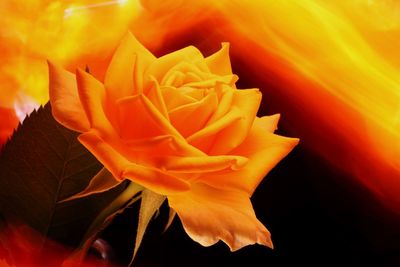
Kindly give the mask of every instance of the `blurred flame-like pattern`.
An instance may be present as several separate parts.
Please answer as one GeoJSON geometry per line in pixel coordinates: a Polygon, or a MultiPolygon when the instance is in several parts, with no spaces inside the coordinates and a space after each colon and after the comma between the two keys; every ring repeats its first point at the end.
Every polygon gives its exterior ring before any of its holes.
{"type": "Polygon", "coordinates": [[[171,46],[183,39],[207,50],[220,40],[232,42],[232,53],[238,63],[233,67],[243,72],[239,76],[258,76],[253,86],[261,87],[274,112],[284,112],[284,127],[294,135],[301,137],[303,145],[316,152],[336,167],[359,179],[387,205],[398,213],[400,206],[400,71],[398,46],[400,41],[400,2],[387,0],[363,1],[284,1],[207,1],[200,4],[195,1],[186,1],[177,6],[173,0],[160,6],[157,1],[145,1],[146,10],[133,25],[135,33],[156,50],[171,46]],[[144,25],[151,30],[142,32],[136,25],[144,25]]]}
{"type": "Polygon", "coordinates": [[[2,86],[0,106],[13,106],[13,102],[18,100],[18,92],[20,91],[34,99],[39,103],[44,103],[48,101],[47,84],[47,66],[44,59],[52,59],[68,67],[74,67],[78,64],[96,64],[107,58],[113,46],[127,30],[128,26],[139,10],[137,2],[131,1],[111,0],[107,2],[88,0],[57,1],[41,0],[31,0],[21,1],[12,0],[0,2],[0,50],[2,58],[0,65],[0,82],[2,86]]]}
{"type": "MultiPolygon", "coordinates": [[[[244,6],[239,9],[231,8],[224,8],[220,11],[237,10],[230,18],[229,23],[238,36],[245,36],[257,47],[260,54],[253,53],[253,59],[259,63],[260,69],[272,75],[267,79],[275,79],[276,94],[279,101],[286,105],[290,104],[297,115],[291,116],[289,126],[303,137],[305,143],[341,169],[349,172],[362,181],[390,205],[398,210],[400,202],[400,76],[398,63],[392,58],[399,58],[395,43],[400,41],[400,3],[396,1],[260,1],[248,6],[244,6]],[[249,18],[245,13],[252,14],[249,18]]],[[[245,42],[242,49],[247,46],[245,42]]]]}
{"type": "Polygon", "coordinates": [[[194,44],[207,53],[215,52],[221,40],[231,42],[234,67],[246,81],[246,73],[257,76],[248,82],[264,91],[264,95],[274,112],[284,113],[282,126],[294,136],[300,136],[303,145],[322,156],[334,166],[360,180],[393,210],[400,211],[400,49],[400,2],[395,0],[303,1],[282,0],[244,1],[235,0],[205,1],[157,0],[129,1],[59,1],[29,0],[22,2],[13,0],[0,3],[0,45],[2,60],[0,64],[0,82],[1,86],[0,107],[12,108],[22,92],[39,103],[47,102],[47,72],[44,59],[50,58],[73,70],[77,66],[93,65],[93,71],[101,73],[104,64],[124,32],[129,29],[156,54],[162,54],[189,44],[194,44]]]}

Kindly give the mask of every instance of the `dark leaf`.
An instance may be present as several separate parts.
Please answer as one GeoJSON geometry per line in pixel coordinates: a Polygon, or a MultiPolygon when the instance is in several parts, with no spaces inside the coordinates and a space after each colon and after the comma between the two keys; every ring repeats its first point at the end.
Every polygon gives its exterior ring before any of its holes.
{"type": "Polygon", "coordinates": [[[102,167],[95,157],[81,145],[77,139],[78,134],[58,124],[52,117],[50,103],[31,114],[18,129],[2,150],[0,156],[0,212],[6,217],[15,217],[33,228],[45,236],[70,246],[77,246],[80,242],[90,224],[103,209],[127,186],[123,183],[110,191],[71,201],[56,203],[81,191],[87,186],[90,180],[102,167]]]}
{"type": "Polygon", "coordinates": [[[133,263],[134,259],[143,239],[146,230],[149,224],[151,219],[156,213],[166,199],[166,197],[145,189],[142,193],[142,197],[140,209],[139,214],[138,228],[137,229],[135,245],[132,258],[130,263],[130,267],[133,263]]]}

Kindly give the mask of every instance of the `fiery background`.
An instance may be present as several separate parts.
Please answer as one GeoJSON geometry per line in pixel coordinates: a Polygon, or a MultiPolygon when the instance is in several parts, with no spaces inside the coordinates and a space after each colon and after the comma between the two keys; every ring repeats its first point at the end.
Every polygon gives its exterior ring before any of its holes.
{"type": "MultiPolygon", "coordinates": [[[[236,0],[205,1],[161,0],[108,0],[62,1],[30,0],[22,1],[11,0],[0,2],[0,142],[4,142],[25,114],[48,100],[46,59],[54,60],[73,70],[77,67],[93,66],[99,76],[117,43],[128,29],[157,56],[190,45],[195,45],[206,55],[216,51],[224,40],[230,42],[233,68],[240,78],[240,88],[258,87],[263,91],[262,115],[281,113],[280,133],[301,138],[301,143],[297,150],[277,167],[263,183],[254,197],[257,214],[271,230],[276,249],[272,251],[258,247],[246,249],[232,256],[220,246],[210,249],[199,248],[173,229],[160,240],[150,237],[143,247],[142,260],[147,266],[156,261],[149,250],[162,256],[161,262],[175,266],[193,256],[204,262],[217,261],[239,262],[254,257],[266,262],[319,263],[321,258],[341,265],[346,258],[354,265],[375,262],[396,266],[399,262],[400,242],[400,147],[400,35],[400,2],[393,0],[305,1],[283,0],[244,1],[236,0]],[[172,260],[173,255],[183,260],[172,260]]],[[[120,240],[118,227],[128,227],[120,219],[103,234],[111,240],[120,240]]],[[[122,247],[123,241],[114,246],[122,247]]]]}

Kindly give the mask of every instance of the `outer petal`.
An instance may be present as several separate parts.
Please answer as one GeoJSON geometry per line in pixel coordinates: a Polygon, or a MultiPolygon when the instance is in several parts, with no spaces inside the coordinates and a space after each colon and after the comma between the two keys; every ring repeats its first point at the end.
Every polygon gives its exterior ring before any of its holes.
{"type": "Polygon", "coordinates": [[[168,197],[169,205],[176,211],[182,222],[185,230],[190,237],[204,246],[209,246],[214,244],[219,240],[223,241],[234,251],[248,245],[256,243],[272,247],[272,244],[268,230],[258,220],[255,215],[250,201],[247,195],[238,191],[227,191],[218,189],[202,184],[193,184],[190,191],[168,197]]]}
{"type": "Polygon", "coordinates": [[[222,43],[222,47],[219,51],[208,57],[205,60],[206,63],[211,72],[220,75],[227,75],[232,74],[232,70],[231,65],[229,54],[229,43],[222,43]]]}
{"type": "Polygon", "coordinates": [[[198,148],[207,153],[208,153],[210,149],[218,135],[219,132],[233,124],[237,121],[241,120],[242,114],[239,109],[234,107],[223,117],[206,127],[188,137],[187,138],[188,143],[198,148]]]}
{"type": "Polygon", "coordinates": [[[103,84],[97,80],[90,74],[82,70],[78,69],[76,74],[78,86],[79,96],[87,117],[89,120],[91,127],[100,130],[104,136],[116,138],[116,134],[113,127],[105,114],[103,106],[105,99],[105,90],[103,84]]]}
{"type": "Polygon", "coordinates": [[[268,116],[264,116],[260,118],[258,116],[255,120],[255,124],[262,130],[264,130],[271,133],[275,132],[276,129],[280,118],[280,114],[273,114],[275,115],[268,116]]]}
{"type": "Polygon", "coordinates": [[[211,155],[222,155],[230,152],[234,148],[241,144],[246,137],[250,129],[255,117],[261,101],[261,94],[258,89],[248,89],[244,90],[235,90],[231,104],[231,109],[222,117],[215,121],[213,121],[203,129],[187,138],[188,142],[201,149],[211,155]],[[234,113],[236,117],[232,117],[234,113]]]}
{"type": "Polygon", "coordinates": [[[192,173],[199,173],[212,172],[224,170],[237,170],[242,168],[248,162],[247,158],[240,156],[225,155],[223,156],[214,156],[192,157],[178,157],[174,156],[160,157],[157,163],[158,163],[160,168],[171,172],[192,173]]]}
{"type": "Polygon", "coordinates": [[[154,158],[154,156],[171,156],[182,157],[180,156],[189,157],[201,157],[206,156],[206,154],[192,146],[187,143],[186,141],[171,135],[166,135],[162,136],[158,136],[149,138],[139,139],[125,140],[121,140],[120,148],[123,152],[122,154],[129,156],[133,154],[133,158],[137,158],[140,156],[137,154],[143,155],[147,154],[154,158]]]}
{"type": "Polygon", "coordinates": [[[242,114],[242,118],[236,121],[221,131],[218,135],[218,142],[215,142],[212,148],[209,153],[212,155],[226,154],[234,148],[241,144],[248,134],[258,111],[261,100],[261,94],[258,89],[247,89],[243,90],[236,90],[232,100],[232,106],[236,107],[240,110],[242,114]]]}
{"type": "Polygon", "coordinates": [[[185,191],[189,189],[188,183],[174,176],[153,168],[144,166],[130,162],[107,143],[103,141],[95,131],[90,131],[80,135],[79,140],[113,175],[117,179],[123,180],[122,179],[127,178],[159,194],[166,195],[174,194],[178,192],[185,191]]]}
{"type": "Polygon", "coordinates": [[[114,100],[131,95],[138,92],[142,88],[136,88],[143,85],[137,83],[138,80],[142,80],[144,69],[156,59],[143,45],[139,43],[137,39],[129,32],[121,41],[119,46],[115,52],[106,73],[105,80],[105,86],[109,93],[110,97],[114,100]]]}
{"type": "Polygon", "coordinates": [[[52,107],[52,112],[55,119],[64,126],[75,131],[84,132],[90,128],[90,124],[81,104],[76,83],[75,75],[48,61],[49,73],[49,90],[50,100],[52,107]]]}
{"type": "Polygon", "coordinates": [[[248,164],[238,171],[229,173],[218,173],[198,178],[203,182],[215,187],[222,188],[228,188],[241,191],[246,192],[248,196],[251,196],[258,185],[270,170],[296,146],[299,140],[296,138],[288,138],[273,134],[268,130],[272,128],[276,128],[277,116],[268,116],[270,117],[257,118],[254,122],[253,126],[247,138],[241,145],[230,153],[234,155],[239,155],[249,158],[248,164]]]}

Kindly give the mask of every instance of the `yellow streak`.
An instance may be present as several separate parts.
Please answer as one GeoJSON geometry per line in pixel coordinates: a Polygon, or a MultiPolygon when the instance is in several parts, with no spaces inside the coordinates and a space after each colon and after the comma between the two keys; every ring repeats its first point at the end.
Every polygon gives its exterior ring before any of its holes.
{"type": "Polygon", "coordinates": [[[379,42],[379,46],[370,44],[376,39],[383,36],[374,35],[369,31],[373,25],[376,33],[391,31],[400,41],[400,3],[393,1],[371,1],[370,5],[365,6],[365,1],[311,1],[307,0],[297,1],[267,1],[254,1],[250,4],[239,1],[226,1],[224,6],[221,10],[235,28],[271,53],[276,54],[292,64],[299,72],[318,83],[320,87],[352,108],[363,116],[365,125],[354,125],[359,127],[358,132],[370,135],[371,144],[394,166],[400,170],[400,75],[399,66],[393,65],[390,59],[393,54],[394,46],[390,39],[379,42]],[[360,10],[360,6],[364,8],[364,13],[355,15],[349,11],[360,10]],[[380,8],[378,13],[375,8],[378,4],[380,8]]]}
{"type": "Polygon", "coordinates": [[[12,106],[18,90],[32,97],[39,103],[44,103],[48,101],[47,84],[47,71],[45,60],[50,59],[73,69],[76,65],[95,64],[107,58],[118,42],[128,29],[129,24],[138,13],[140,6],[137,0],[102,1],[79,0],[67,1],[27,0],[22,2],[17,0],[0,1],[0,54],[3,59],[0,63],[0,80],[2,87],[0,97],[0,106],[12,106]]]}

